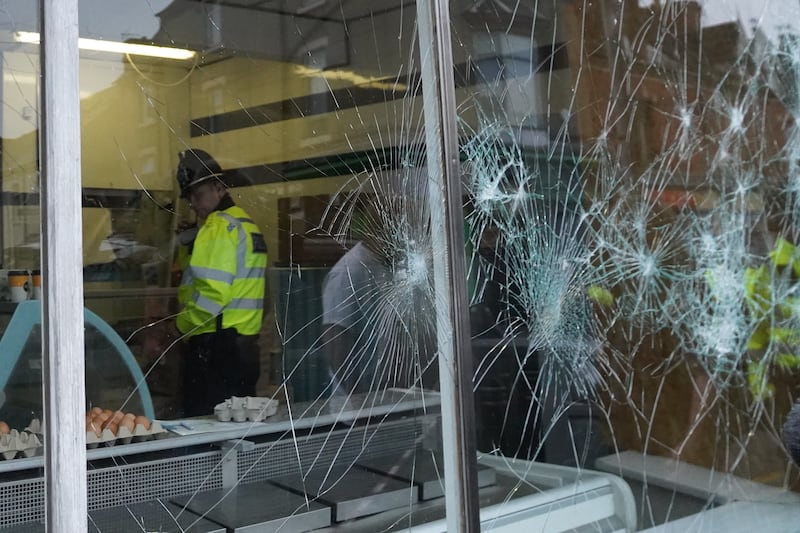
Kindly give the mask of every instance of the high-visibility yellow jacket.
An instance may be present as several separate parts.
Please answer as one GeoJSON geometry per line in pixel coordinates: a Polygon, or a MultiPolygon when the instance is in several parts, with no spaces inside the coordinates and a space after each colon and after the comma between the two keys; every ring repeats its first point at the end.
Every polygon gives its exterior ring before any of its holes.
{"type": "Polygon", "coordinates": [[[265,291],[265,276],[267,265],[267,251],[264,239],[258,227],[240,207],[234,205],[222,210],[213,212],[200,227],[191,250],[179,290],[179,299],[183,307],[176,320],[179,331],[189,337],[199,334],[212,332],[217,329],[217,316],[222,314],[221,328],[235,328],[240,335],[257,335],[262,326],[265,291]]]}

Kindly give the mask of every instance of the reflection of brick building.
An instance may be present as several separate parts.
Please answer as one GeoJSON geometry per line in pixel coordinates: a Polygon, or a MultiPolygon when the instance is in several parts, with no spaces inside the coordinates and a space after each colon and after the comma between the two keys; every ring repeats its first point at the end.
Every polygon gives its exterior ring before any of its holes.
{"type": "Polygon", "coordinates": [[[756,85],[763,93],[757,97],[743,95],[743,85],[758,75],[760,65],[753,64],[760,59],[752,56],[755,46],[741,25],[733,22],[710,27],[701,27],[701,7],[695,2],[670,2],[664,13],[657,7],[639,8],[636,2],[624,2],[618,13],[615,2],[597,2],[590,5],[575,1],[564,11],[568,16],[570,60],[575,76],[575,85],[581,100],[579,119],[582,140],[590,143],[606,135],[610,152],[623,157],[640,172],[660,158],[670,157],[670,167],[684,167],[675,178],[680,185],[703,184],[708,164],[715,156],[719,134],[727,128],[735,104],[742,104],[747,136],[755,151],[765,149],[773,151],[782,145],[785,110],[772,95],[756,85]],[[676,158],[675,151],[688,130],[691,145],[676,158]]]}
{"type": "MultiPolygon", "coordinates": [[[[597,159],[599,179],[609,180],[607,174],[616,172],[620,193],[628,195],[632,189],[643,198],[659,198],[666,189],[672,197],[700,202],[732,188],[736,180],[754,179],[757,209],[766,210],[769,222],[783,226],[783,207],[787,163],[784,148],[791,119],[781,93],[771,81],[776,65],[769,51],[780,43],[769,43],[763,34],[750,35],[741,23],[731,22],[702,28],[702,6],[697,2],[667,2],[641,8],[637,1],[572,2],[563,9],[573,82],[579,100],[576,116],[584,153],[597,159]],[[603,167],[602,154],[614,163],[603,167]]],[[[625,336],[610,332],[609,341],[632,366],[622,371],[627,389],[612,392],[627,398],[633,413],[626,410],[611,412],[615,441],[621,449],[642,449],[650,453],[671,454],[688,442],[680,453],[683,460],[726,469],[715,448],[729,436],[717,434],[713,410],[695,426],[688,416],[689,400],[699,387],[688,357],[682,362],[673,333],[666,329],[633,343],[625,336]]],[[[756,439],[750,444],[765,453],[750,456],[748,467],[758,474],[785,468],[784,455],[770,443],[756,439]]],[[[727,395],[725,401],[738,402],[736,390],[727,395]]],[[[637,197],[626,196],[625,200],[633,206],[637,197]]],[[[776,406],[776,412],[788,412],[787,406],[776,406]]]]}

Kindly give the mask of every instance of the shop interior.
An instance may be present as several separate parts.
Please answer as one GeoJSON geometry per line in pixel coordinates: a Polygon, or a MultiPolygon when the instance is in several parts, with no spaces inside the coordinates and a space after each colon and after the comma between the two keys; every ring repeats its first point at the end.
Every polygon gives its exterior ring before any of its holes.
{"type": "MultiPolygon", "coordinates": [[[[357,194],[382,196],[381,183],[425,168],[425,110],[416,5],[402,1],[158,0],[134,8],[121,0],[111,5],[81,2],[80,92],[81,96],[82,236],[85,317],[87,420],[93,409],[122,413],[115,432],[88,435],[90,531],[123,531],[123,516],[147,517],[147,527],[197,531],[312,531],[445,530],[439,385],[433,373],[435,347],[413,336],[436,336],[435,313],[403,292],[400,319],[429,311],[419,331],[401,320],[402,331],[374,332],[379,342],[402,344],[416,358],[412,378],[376,386],[342,403],[331,393],[330,372],[323,357],[323,286],[332,267],[365,235],[351,209],[357,194]],[[260,338],[260,372],[256,393],[239,423],[213,414],[193,420],[182,416],[180,336],[174,328],[181,274],[176,257],[178,229],[195,217],[174,180],[179,151],[205,149],[220,162],[231,196],[262,230],[269,252],[268,305],[260,338]],[[96,43],[144,45],[146,49],[109,51],[96,43]]],[[[524,303],[508,298],[509,288],[524,282],[504,277],[496,243],[465,192],[472,358],[475,372],[475,434],[481,519],[503,531],[566,530],[631,531],[687,517],[736,500],[699,484],[678,489],[669,464],[654,466],[651,490],[638,462],[642,448],[667,458],[617,412],[601,412],[599,397],[565,380],[547,349],[529,350],[533,332],[512,326],[522,321],[524,303]],[[612,458],[630,447],[637,455],[612,458]]],[[[584,51],[600,31],[571,0],[524,7],[512,17],[491,2],[451,2],[455,85],[461,146],[483,138],[487,122],[504,124],[481,149],[500,160],[504,186],[512,190],[519,171],[541,178],[522,203],[542,217],[542,227],[579,248],[583,234],[578,215],[597,176],[600,158],[578,156],[600,128],[596,103],[611,97],[596,88],[612,76],[599,68],[585,90],[584,51]]],[[[0,529],[38,532],[44,518],[41,435],[48,430],[42,408],[40,267],[42,256],[39,161],[39,48],[36,6],[23,6],[1,33],[3,86],[0,192],[0,353],[1,421],[16,433],[14,446],[0,441],[0,529]]],[[[419,197],[387,205],[381,223],[365,231],[378,239],[427,210],[416,210],[419,197]]],[[[652,141],[631,118],[630,151],[646,154],[652,141]]],[[[670,384],[686,404],[693,383],[686,376],[670,384]]],[[[683,422],[670,421],[654,428],[659,437],[683,432],[683,422]]],[[[477,172],[467,147],[462,155],[463,178],[477,172]]],[[[589,346],[591,329],[578,327],[572,341],[589,346]]],[[[588,298],[572,318],[579,322],[594,312],[588,298]]],[[[694,464],[714,467],[701,450],[694,464]]]]}

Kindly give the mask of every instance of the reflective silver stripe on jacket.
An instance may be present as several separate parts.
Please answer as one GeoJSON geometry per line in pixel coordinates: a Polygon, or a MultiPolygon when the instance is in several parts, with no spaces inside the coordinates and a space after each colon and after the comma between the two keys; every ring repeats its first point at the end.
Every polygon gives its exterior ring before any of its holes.
{"type": "Polygon", "coordinates": [[[266,273],[266,268],[262,267],[251,267],[246,270],[242,278],[253,279],[260,279],[265,277],[266,273]]]}
{"type": "Polygon", "coordinates": [[[246,269],[247,237],[246,232],[242,226],[239,219],[227,213],[221,211],[217,213],[229,222],[229,229],[238,228],[237,261],[237,270],[236,277],[243,278],[247,277],[246,269]]]}
{"type": "Polygon", "coordinates": [[[235,279],[235,274],[222,270],[205,267],[196,267],[194,266],[189,269],[194,275],[193,277],[212,281],[216,281],[228,284],[232,284],[235,279]]]}
{"type": "Polygon", "coordinates": [[[193,298],[194,302],[199,308],[204,310],[213,315],[216,315],[222,312],[223,306],[216,302],[206,297],[199,294],[200,293],[195,293],[193,298]]]}
{"type": "Polygon", "coordinates": [[[262,309],[263,305],[263,299],[247,298],[239,298],[231,300],[226,309],[236,309],[257,310],[262,309]]]}

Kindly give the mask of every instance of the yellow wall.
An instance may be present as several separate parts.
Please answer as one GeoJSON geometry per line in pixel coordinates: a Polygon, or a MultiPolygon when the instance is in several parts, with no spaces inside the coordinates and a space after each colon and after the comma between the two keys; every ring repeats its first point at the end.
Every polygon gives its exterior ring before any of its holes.
{"type": "Polygon", "coordinates": [[[238,188],[232,191],[233,200],[248,212],[264,233],[270,253],[270,260],[274,262],[278,248],[278,200],[281,198],[316,195],[333,194],[350,178],[349,177],[323,178],[238,188]]]}
{"type": "MultiPolygon", "coordinates": [[[[107,87],[82,100],[81,112],[82,162],[83,186],[96,188],[172,190],[177,153],[183,148],[183,141],[188,135],[188,121],[189,111],[188,98],[191,78],[185,65],[172,67],[167,61],[156,68],[137,64],[137,70],[126,64],[118,77],[107,87]]],[[[81,60],[81,76],[88,78],[104,76],[115,65],[95,60],[81,60]]]]}
{"type": "MultiPolygon", "coordinates": [[[[420,125],[420,106],[401,100],[394,100],[386,103],[339,110],[297,119],[286,120],[195,138],[188,141],[192,145],[206,150],[215,155],[224,168],[243,167],[266,163],[289,161],[369,149],[401,141],[397,136],[405,123],[420,125]]],[[[308,95],[312,87],[312,78],[298,65],[248,59],[231,59],[214,64],[204,69],[202,78],[191,78],[191,117],[202,117],[308,95]]],[[[335,72],[328,72],[327,85],[334,89],[352,84],[347,77],[338,79],[335,72]]]]}
{"type": "MultiPolygon", "coordinates": [[[[192,138],[189,131],[190,120],[305,96],[311,93],[352,86],[387,88],[386,71],[401,75],[418,67],[418,59],[403,58],[413,47],[408,38],[388,52],[354,36],[351,64],[316,72],[299,64],[235,57],[206,65],[137,59],[135,64],[114,56],[81,59],[81,114],[83,187],[89,188],[132,190],[142,188],[158,196],[163,205],[176,198],[174,174],[178,152],[190,147],[204,148],[214,155],[225,169],[277,163],[424,142],[424,124],[420,99],[399,99],[288,120],[192,138]],[[384,63],[379,69],[377,62],[379,53],[384,63]]],[[[313,179],[233,189],[234,200],[248,210],[262,228],[271,250],[278,250],[278,199],[285,197],[332,194],[348,177],[313,179]]],[[[3,192],[38,193],[36,130],[3,141],[3,192]]],[[[19,247],[38,240],[38,208],[15,206],[4,210],[5,264],[30,263],[39,256],[19,247]]],[[[144,216],[136,237],[163,248],[169,244],[177,218],[187,218],[188,209],[183,202],[176,202],[177,212],[170,224],[153,223],[164,216],[144,216]]],[[[18,105],[35,100],[35,84],[18,90],[28,92],[18,105]]],[[[472,89],[459,90],[459,101],[469,100],[472,89]]],[[[474,118],[467,105],[461,114],[472,123],[474,118]]],[[[117,230],[120,220],[112,220],[117,230]]]]}

